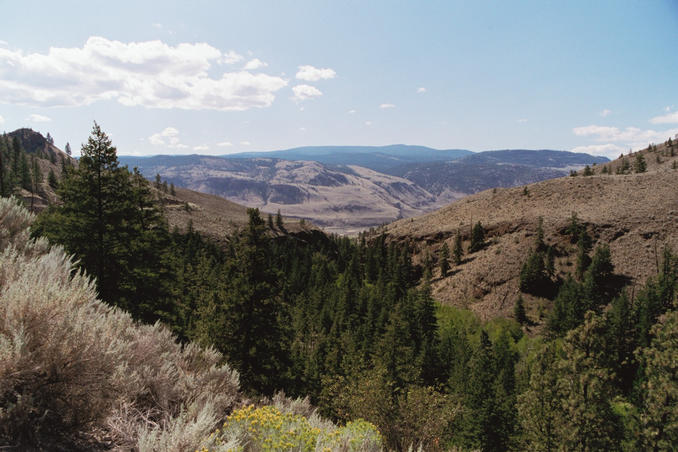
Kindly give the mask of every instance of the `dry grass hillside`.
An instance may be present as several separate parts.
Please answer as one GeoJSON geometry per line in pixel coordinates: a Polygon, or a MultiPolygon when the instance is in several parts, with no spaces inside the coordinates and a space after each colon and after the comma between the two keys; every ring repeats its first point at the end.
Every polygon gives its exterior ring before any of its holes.
{"type": "MultiPolygon", "coordinates": [[[[386,227],[385,231],[392,240],[409,242],[415,251],[415,261],[420,261],[427,251],[435,257],[445,241],[452,250],[455,233],[460,230],[464,240],[464,250],[468,249],[472,224],[480,221],[487,231],[487,245],[482,251],[464,255],[464,260],[443,279],[435,269],[432,285],[434,297],[443,303],[470,308],[484,318],[512,315],[513,307],[519,295],[519,275],[521,267],[533,245],[538,218],[542,216],[546,242],[557,247],[556,270],[562,278],[574,270],[576,245],[571,244],[565,231],[574,212],[597,243],[609,243],[616,274],[631,284],[639,284],[656,271],[657,259],[665,245],[678,249],[678,145],[673,144],[673,154],[665,144],[622,157],[630,162],[630,174],[614,174],[622,164],[621,158],[606,164],[612,174],[601,174],[602,166],[594,167],[594,176],[563,177],[515,188],[488,190],[463,199],[434,212],[418,218],[401,220],[386,227]],[[634,173],[634,164],[639,153],[646,161],[647,173],[634,173]]],[[[529,315],[536,322],[542,310],[548,310],[549,301],[524,295],[529,315]]]]}
{"type": "MultiPolygon", "coordinates": [[[[248,220],[247,207],[227,200],[218,196],[198,192],[182,188],[175,188],[175,195],[159,192],[170,229],[175,227],[182,231],[186,231],[190,224],[193,229],[218,241],[222,241],[233,233],[247,224],[248,220]]],[[[299,219],[283,217],[283,225],[288,232],[295,232],[314,227],[308,222],[301,223],[299,219]]],[[[266,218],[267,214],[262,212],[262,217],[266,218]]]]}

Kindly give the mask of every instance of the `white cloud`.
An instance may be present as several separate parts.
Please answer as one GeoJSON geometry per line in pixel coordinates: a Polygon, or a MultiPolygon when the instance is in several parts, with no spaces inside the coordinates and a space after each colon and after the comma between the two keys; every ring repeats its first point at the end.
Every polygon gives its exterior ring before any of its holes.
{"type": "Polygon", "coordinates": [[[195,151],[205,151],[209,150],[209,146],[205,145],[197,145],[199,146],[194,146],[193,149],[195,151]]]}
{"type": "Polygon", "coordinates": [[[604,156],[613,159],[617,158],[619,154],[624,152],[625,148],[621,146],[609,143],[607,144],[593,145],[579,146],[572,149],[572,152],[576,152],[585,153],[593,155],[604,156]]]}
{"type": "Polygon", "coordinates": [[[354,114],[358,111],[354,109],[349,110],[347,113],[350,114],[354,114]]]}
{"type": "Polygon", "coordinates": [[[667,114],[660,116],[655,117],[651,119],[650,118],[650,123],[657,124],[678,123],[678,111],[672,113],[668,112],[671,110],[666,110],[667,114]]]}
{"type": "Polygon", "coordinates": [[[600,112],[600,116],[602,117],[606,117],[612,113],[613,112],[609,109],[604,109],[600,112]]]}
{"type": "Polygon", "coordinates": [[[163,27],[164,26],[160,23],[154,23],[153,22],[152,27],[158,29],[162,29],[163,27]]]}
{"type": "Polygon", "coordinates": [[[518,123],[527,123],[528,121],[528,119],[524,118],[520,118],[515,121],[518,123]]]}
{"type": "Polygon", "coordinates": [[[365,126],[369,127],[373,125],[372,121],[365,121],[365,126]]]}
{"type": "Polygon", "coordinates": [[[304,132],[307,130],[305,127],[301,127],[300,126],[299,131],[304,132]]]}
{"type": "Polygon", "coordinates": [[[315,87],[310,85],[303,84],[301,85],[297,85],[292,88],[294,94],[293,99],[296,101],[302,101],[318,97],[322,95],[321,91],[315,87]]]}
{"type": "Polygon", "coordinates": [[[7,103],[40,106],[80,106],[103,100],[114,100],[124,105],[166,109],[173,108],[192,110],[245,110],[257,107],[269,107],[274,100],[276,92],[288,84],[280,77],[260,73],[254,74],[244,71],[222,73],[213,77],[208,73],[214,64],[235,62],[241,57],[233,52],[225,53],[207,43],[181,43],[173,47],[159,40],[127,43],[91,36],[82,48],[50,48],[46,54],[35,53],[31,54],[0,48],[0,98],[7,103]]]}
{"type": "Polygon", "coordinates": [[[184,149],[188,148],[188,146],[180,142],[179,133],[178,129],[171,127],[167,127],[161,131],[152,135],[148,138],[149,143],[155,146],[162,146],[175,149],[184,149]]]}
{"type": "Polygon", "coordinates": [[[383,103],[381,104],[380,104],[379,108],[384,109],[388,109],[395,108],[396,106],[396,105],[389,103],[383,103]]]}
{"type": "Polygon", "coordinates": [[[229,141],[223,141],[216,144],[218,145],[216,146],[221,147],[231,147],[233,144],[229,141]]]}
{"type": "Polygon", "coordinates": [[[298,67],[299,69],[296,75],[297,79],[314,82],[323,79],[331,79],[335,77],[336,73],[333,69],[327,68],[316,68],[310,65],[303,65],[298,67]]]}
{"type": "Polygon", "coordinates": [[[664,142],[670,136],[674,135],[678,129],[672,129],[664,131],[644,130],[634,127],[628,127],[624,129],[620,129],[616,127],[592,125],[577,127],[573,129],[573,133],[578,136],[592,137],[595,141],[602,142],[610,142],[625,143],[631,147],[644,146],[650,143],[664,142]]]}
{"type": "Polygon", "coordinates": [[[423,94],[427,92],[427,89],[424,87],[421,87],[417,88],[416,92],[419,94],[423,94]]]}
{"type": "Polygon", "coordinates": [[[245,58],[243,56],[239,54],[232,50],[231,50],[226,53],[223,54],[221,59],[220,62],[222,63],[229,64],[233,64],[241,61],[245,58]]]}
{"type": "Polygon", "coordinates": [[[251,142],[249,141],[242,141],[241,140],[240,145],[246,146],[250,146],[251,144],[251,142]]]}
{"type": "Polygon", "coordinates": [[[262,61],[257,58],[255,58],[246,63],[245,67],[244,65],[244,70],[255,70],[264,67],[268,66],[268,64],[262,61]]]}
{"type": "Polygon", "coordinates": [[[1,115],[0,117],[0,124],[2,124],[6,121],[5,120],[1,115]]]}
{"type": "Polygon", "coordinates": [[[51,118],[43,115],[37,114],[30,114],[26,119],[27,121],[32,122],[42,122],[42,123],[51,121],[51,118]]]}

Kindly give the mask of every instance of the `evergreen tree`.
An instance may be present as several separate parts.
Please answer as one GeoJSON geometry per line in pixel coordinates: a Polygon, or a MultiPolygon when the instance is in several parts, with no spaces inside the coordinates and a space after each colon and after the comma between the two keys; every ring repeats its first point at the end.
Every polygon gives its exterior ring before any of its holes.
{"type": "Polygon", "coordinates": [[[276,216],[276,226],[281,232],[285,232],[285,228],[284,225],[283,220],[280,209],[278,209],[276,216]]]}
{"type": "Polygon", "coordinates": [[[205,344],[213,344],[224,353],[229,363],[238,370],[244,387],[269,395],[284,382],[283,373],[287,359],[286,345],[281,328],[284,318],[284,305],[278,294],[277,282],[280,276],[274,271],[268,251],[269,240],[265,232],[265,226],[258,209],[248,209],[249,221],[243,235],[234,246],[235,260],[226,267],[221,278],[228,283],[218,295],[199,308],[199,341],[205,344]]]}
{"type": "Polygon", "coordinates": [[[518,398],[517,409],[523,433],[522,439],[526,443],[524,449],[542,452],[549,452],[558,450],[559,443],[558,428],[561,421],[560,416],[561,411],[560,398],[558,391],[558,372],[556,366],[558,359],[557,349],[554,343],[546,343],[537,353],[530,367],[529,387],[518,398]]]}
{"type": "Polygon", "coordinates": [[[449,262],[449,248],[446,242],[444,242],[441,248],[439,259],[439,266],[442,278],[446,277],[450,267],[449,262]]]}
{"type": "Polygon", "coordinates": [[[50,170],[48,174],[48,183],[51,188],[56,189],[58,185],[58,180],[52,168],[50,168],[50,170]]]}
{"type": "Polygon", "coordinates": [[[644,369],[644,380],[642,384],[642,397],[640,407],[640,440],[639,449],[651,451],[666,451],[675,450],[678,440],[678,311],[672,311],[655,326],[652,331],[654,338],[650,346],[639,350],[638,355],[644,369]]]}
{"type": "Polygon", "coordinates": [[[525,309],[524,302],[522,295],[519,295],[514,307],[514,317],[518,323],[522,325],[526,324],[528,320],[525,309]]]}
{"type": "Polygon", "coordinates": [[[557,443],[560,449],[571,451],[619,450],[621,433],[619,419],[612,409],[611,402],[615,395],[614,378],[610,371],[601,365],[608,353],[605,341],[605,321],[589,312],[584,324],[568,334],[563,344],[563,358],[557,366],[559,376],[557,385],[562,406],[558,413],[559,422],[557,443]]]}
{"type": "Polygon", "coordinates": [[[469,250],[469,252],[475,252],[481,250],[485,245],[485,231],[480,221],[478,221],[473,227],[471,235],[471,240],[469,250]]]}
{"type": "Polygon", "coordinates": [[[137,181],[142,189],[134,186],[129,171],[118,166],[116,150],[111,141],[96,123],[87,142],[83,145],[78,168],[67,172],[58,191],[63,205],[54,206],[42,215],[34,227],[35,231],[46,236],[53,242],[62,244],[68,252],[76,255],[82,268],[95,277],[99,294],[103,300],[123,307],[136,317],[149,321],[157,318],[154,305],[161,296],[163,287],[162,276],[158,274],[160,266],[157,260],[162,258],[162,242],[166,236],[166,227],[158,211],[154,209],[145,182],[137,181]]]}
{"type": "Polygon", "coordinates": [[[173,183],[171,183],[170,186],[170,193],[172,196],[176,196],[176,192],[175,187],[173,183]]]}
{"type": "Polygon", "coordinates": [[[455,238],[454,246],[453,250],[453,254],[455,265],[460,265],[462,261],[463,251],[461,232],[458,229],[455,238]]]}
{"type": "Polygon", "coordinates": [[[646,172],[647,168],[647,165],[643,156],[641,153],[638,153],[635,160],[634,169],[636,173],[642,173],[646,172]]]}
{"type": "Polygon", "coordinates": [[[594,172],[589,165],[586,165],[583,172],[583,176],[590,176],[594,175],[594,172]]]}
{"type": "Polygon", "coordinates": [[[579,234],[579,238],[577,242],[577,254],[576,259],[575,274],[578,280],[583,280],[584,274],[591,262],[589,254],[592,245],[591,238],[583,227],[579,234]]]}

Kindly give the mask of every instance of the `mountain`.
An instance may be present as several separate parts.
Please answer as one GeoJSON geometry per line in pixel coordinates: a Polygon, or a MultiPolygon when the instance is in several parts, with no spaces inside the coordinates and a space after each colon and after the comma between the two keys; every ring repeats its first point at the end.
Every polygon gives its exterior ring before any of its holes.
{"type": "MultiPolygon", "coordinates": [[[[557,250],[555,262],[556,273],[562,278],[573,272],[577,246],[571,243],[566,231],[574,213],[596,242],[609,244],[615,271],[623,281],[639,284],[656,271],[658,259],[664,244],[678,250],[678,184],[678,149],[672,150],[662,144],[593,168],[593,176],[562,177],[519,187],[484,191],[468,197],[421,217],[398,221],[383,228],[390,240],[409,243],[415,251],[415,260],[421,262],[426,255],[436,256],[445,242],[452,249],[454,236],[459,230],[464,240],[464,250],[468,249],[472,224],[481,222],[487,233],[486,246],[480,251],[466,255],[462,264],[454,268],[446,278],[435,277],[432,286],[434,297],[443,303],[468,307],[485,318],[509,316],[519,293],[519,272],[533,246],[539,217],[543,218],[543,227],[546,242],[557,250]],[[643,173],[632,173],[640,155],[648,169],[643,173]],[[627,174],[615,174],[628,165],[627,174]]],[[[532,317],[537,318],[538,313],[552,302],[524,295],[532,317]]]]}
{"type": "Polygon", "coordinates": [[[56,181],[61,178],[64,168],[77,164],[77,161],[58,148],[50,141],[39,133],[28,128],[21,128],[2,136],[0,143],[0,155],[4,162],[5,179],[14,180],[11,192],[22,199],[25,205],[36,211],[43,209],[56,200],[56,181]],[[19,180],[24,178],[22,174],[18,175],[12,173],[21,168],[24,162],[27,164],[27,173],[31,183],[26,184],[19,180]],[[33,179],[33,160],[34,158],[37,178],[33,179]],[[54,178],[50,185],[50,173],[54,178]]]}
{"type": "Polygon", "coordinates": [[[450,202],[466,195],[497,187],[513,187],[567,175],[571,169],[604,163],[610,160],[604,157],[597,157],[581,153],[547,150],[502,150],[500,151],[488,151],[472,154],[452,161],[419,163],[400,165],[389,170],[388,174],[405,178],[414,182],[437,197],[440,202],[450,202]]]}
{"type": "Polygon", "coordinates": [[[248,152],[225,155],[224,158],[258,158],[263,157],[290,160],[307,160],[319,162],[328,165],[340,165],[344,166],[355,165],[365,167],[380,172],[386,172],[390,169],[403,164],[451,160],[472,154],[471,151],[459,149],[439,150],[423,146],[397,144],[385,146],[314,146],[300,147],[283,150],[264,152],[248,152]]]}
{"type": "Polygon", "coordinates": [[[431,209],[436,200],[432,195],[406,179],[383,174],[364,167],[352,166],[330,168],[318,162],[306,161],[294,161],[266,158],[243,159],[199,156],[175,157],[162,156],[146,158],[121,157],[121,163],[139,167],[148,178],[158,174],[169,182],[182,187],[227,198],[231,201],[275,213],[278,209],[288,216],[306,218],[330,231],[350,233],[398,219],[421,214],[431,209]]]}

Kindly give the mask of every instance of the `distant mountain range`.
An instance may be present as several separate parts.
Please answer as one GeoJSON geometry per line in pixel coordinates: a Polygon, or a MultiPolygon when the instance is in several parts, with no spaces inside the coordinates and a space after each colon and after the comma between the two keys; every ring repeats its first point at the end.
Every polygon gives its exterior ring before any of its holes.
{"type": "Polygon", "coordinates": [[[139,157],[120,156],[120,163],[138,167],[146,177],[153,178],[157,174],[178,186],[224,197],[234,202],[272,212],[279,210],[285,215],[305,218],[333,232],[350,233],[398,219],[412,217],[438,208],[456,199],[493,187],[510,187],[566,175],[570,169],[606,162],[606,158],[571,152],[544,150],[507,150],[476,153],[461,149],[439,150],[421,146],[393,145],[389,146],[339,146],[305,147],[277,151],[244,153],[224,156],[202,156],[198,155],[139,157]]]}
{"type": "Polygon", "coordinates": [[[452,160],[472,154],[471,151],[460,149],[439,150],[423,146],[396,144],[385,146],[314,146],[300,147],[283,150],[263,152],[248,152],[225,155],[224,158],[259,158],[264,157],[288,160],[311,160],[327,165],[355,165],[386,173],[391,169],[404,164],[452,160]]]}

